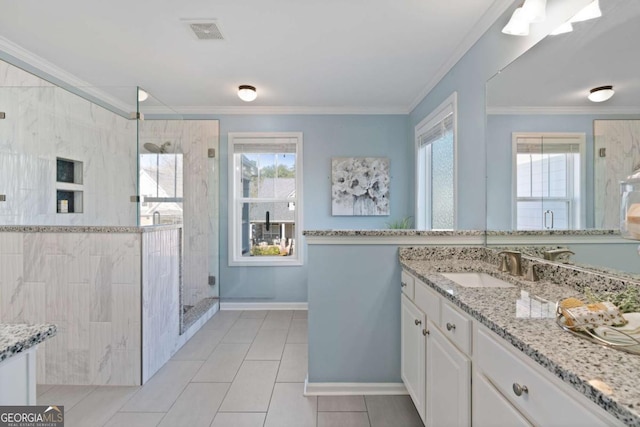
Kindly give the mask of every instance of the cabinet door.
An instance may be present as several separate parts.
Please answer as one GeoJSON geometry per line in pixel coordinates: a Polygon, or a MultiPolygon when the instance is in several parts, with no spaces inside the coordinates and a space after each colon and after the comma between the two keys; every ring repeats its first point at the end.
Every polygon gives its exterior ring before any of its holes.
{"type": "Polygon", "coordinates": [[[426,415],[425,426],[430,427],[445,427],[450,426],[461,427],[470,425],[471,393],[470,360],[452,344],[448,340],[434,325],[430,320],[427,324],[428,335],[426,341],[426,415]]]}
{"type": "Polygon", "coordinates": [[[420,416],[424,421],[425,395],[425,355],[424,336],[422,332],[425,324],[425,317],[410,300],[404,295],[402,295],[401,314],[401,377],[413,401],[420,416]]]}
{"type": "Polygon", "coordinates": [[[502,395],[483,375],[478,373],[474,375],[473,386],[473,427],[530,427],[531,425],[502,395]]]}

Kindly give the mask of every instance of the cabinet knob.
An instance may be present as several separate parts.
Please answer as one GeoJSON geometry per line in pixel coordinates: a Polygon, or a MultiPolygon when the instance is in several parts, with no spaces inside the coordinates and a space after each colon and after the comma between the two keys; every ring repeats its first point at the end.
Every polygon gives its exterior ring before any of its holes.
{"type": "Polygon", "coordinates": [[[426,336],[430,334],[430,331],[426,330],[428,329],[423,329],[422,332],[424,336],[426,336]]]}
{"type": "Polygon", "coordinates": [[[447,323],[446,326],[447,330],[450,331],[455,330],[456,328],[455,324],[449,323],[447,323]]]}
{"type": "Polygon", "coordinates": [[[407,286],[407,284],[403,282],[401,282],[401,288],[403,288],[407,286]]]}
{"type": "Polygon", "coordinates": [[[417,326],[422,324],[422,321],[417,319],[415,319],[415,325],[417,326]]]}
{"type": "Polygon", "coordinates": [[[524,393],[526,394],[528,393],[528,389],[526,385],[521,385],[517,383],[513,383],[513,385],[512,387],[514,392],[516,396],[520,396],[524,393]]]}

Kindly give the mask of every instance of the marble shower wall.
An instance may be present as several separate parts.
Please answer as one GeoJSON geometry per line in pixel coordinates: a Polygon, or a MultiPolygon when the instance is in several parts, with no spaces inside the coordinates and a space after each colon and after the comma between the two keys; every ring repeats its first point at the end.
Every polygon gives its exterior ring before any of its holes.
{"type": "Polygon", "coordinates": [[[136,151],[136,121],[126,119],[0,60],[0,110],[6,113],[6,118],[0,121],[0,194],[6,194],[7,202],[0,202],[0,225],[136,225],[136,206],[128,198],[136,193],[137,178],[136,151]],[[83,162],[83,184],[75,189],[83,191],[83,213],[56,214],[56,157],[83,162]]]}
{"type": "Polygon", "coordinates": [[[194,305],[203,298],[217,296],[218,286],[212,287],[208,285],[208,275],[218,276],[217,247],[210,247],[210,241],[218,242],[218,190],[219,140],[218,135],[219,129],[217,120],[144,120],[139,123],[139,143],[141,147],[148,142],[159,144],[169,140],[179,153],[183,153],[184,166],[183,189],[183,221],[184,257],[183,280],[183,305],[194,305]],[[211,148],[216,150],[216,158],[208,158],[207,151],[211,148]]]}
{"type": "Polygon", "coordinates": [[[594,120],[595,166],[594,188],[595,192],[595,227],[602,229],[618,229],[620,222],[620,206],[621,202],[620,189],[620,182],[640,167],[640,120],[594,120]],[[599,152],[602,148],[606,149],[606,157],[600,157],[599,152]]]}
{"type": "Polygon", "coordinates": [[[135,385],[141,382],[141,233],[80,233],[1,232],[0,237],[0,323],[55,323],[59,329],[56,337],[40,345],[37,361],[37,382],[47,384],[94,384],[135,385]]]}
{"type": "Polygon", "coordinates": [[[166,363],[182,344],[179,338],[180,332],[180,301],[179,297],[180,289],[180,268],[182,237],[182,229],[161,230],[142,234],[142,320],[143,324],[142,361],[142,381],[145,382],[166,363]]]}

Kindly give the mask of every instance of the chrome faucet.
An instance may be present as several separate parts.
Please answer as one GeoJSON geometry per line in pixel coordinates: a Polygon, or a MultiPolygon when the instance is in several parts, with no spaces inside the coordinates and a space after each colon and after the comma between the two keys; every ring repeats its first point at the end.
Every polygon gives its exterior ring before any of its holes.
{"type": "Polygon", "coordinates": [[[560,248],[558,249],[548,250],[543,252],[544,259],[552,261],[556,261],[560,256],[564,254],[575,255],[575,253],[568,249],[564,248],[560,248]]]}
{"type": "Polygon", "coordinates": [[[153,214],[153,224],[155,225],[159,225],[161,221],[161,215],[159,211],[155,211],[153,214]],[[157,215],[157,223],[156,220],[156,213],[157,215]]]}
{"type": "MultiPolygon", "coordinates": [[[[504,255],[507,261],[508,271],[511,275],[516,276],[522,276],[521,257],[521,253],[517,251],[504,250],[498,253],[498,256],[504,255]]],[[[505,267],[503,262],[501,266],[501,271],[505,267]]]]}

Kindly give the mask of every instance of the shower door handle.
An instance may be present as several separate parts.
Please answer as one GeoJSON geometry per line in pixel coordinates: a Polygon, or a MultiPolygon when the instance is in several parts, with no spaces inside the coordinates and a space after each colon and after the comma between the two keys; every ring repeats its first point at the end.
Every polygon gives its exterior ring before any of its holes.
{"type": "Polygon", "coordinates": [[[554,215],[552,210],[546,210],[544,213],[544,227],[547,229],[553,229],[554,227],[554,215]],[[550,214],[551,222],[550,221],[550,226],[547,225],[547,214],[550,214]]]}
{"type": "Polygon", "coordinates": [[[269,211],[266,211],[266,219],[265,217],[266,225],[266,231],[269,231],[270,229],[270,215],[269,211]]]}

